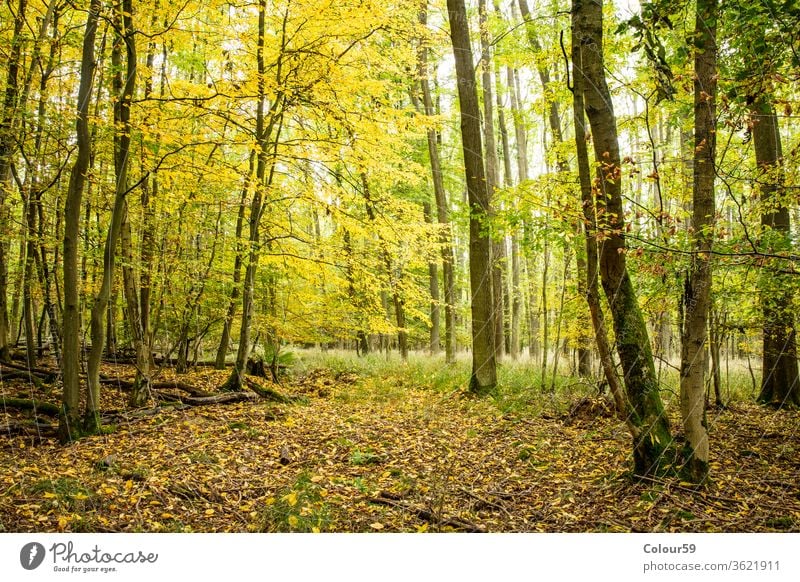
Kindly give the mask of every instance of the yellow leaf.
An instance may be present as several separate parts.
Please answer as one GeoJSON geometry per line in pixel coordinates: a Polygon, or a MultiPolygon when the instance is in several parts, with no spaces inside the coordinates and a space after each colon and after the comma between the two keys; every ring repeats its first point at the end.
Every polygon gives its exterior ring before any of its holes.
{"type": "Polygon", "coordinates": [[[53,493],[49,492],[45,492],[43,496],[45,497],[43,498],[49,499],[57,497],[57,495],[53,493]]]}
{"type": "Polygon", "coordinates": [[[214,515],[215,511],[214,509],[210,508],[208,509],[206,509],[204,513],[205,513],[206,516],[210,516],[214,515]]]}
{"type": "Polygon", "coordinates": [[[295,492],[291,492],[293,493],[288,494],[285,499],[290,506],[294,506],[297,502],[297,493],[295,492]]]}
{"type": "Polygon", "coordinates": [[[161,514],[161,518],[164,519],[169,519],[174,517],[173,514],[166,512],[161,514]]]}
{"type": "Polygon", "coordinates": [[[288,522],[291,527],[296,527],[298,524],[298,520],[297,516],[291,514],[288,518],[288,522]]]}
{"type": "Polygon", "coordinates": [[[416,527],[418,533],[424,533],[428,531],[428,524],[426,523],[423,524],[416,527]]]}
{"type": "Polygon", "coordinates": [[[58,528],[61,530],[65,529],[68,523],[69,523],[69,519],[65,516],[61,516],[58,520],[58,528]]]}
{"type": "Polygon", "coordinates": [[[126,491],[130,491],[132,489],[133,485],[133,481],[129,479],[129,480],[126,481],[124,485],[126,491]]]}
{"type": "Polygon", "coordinates": [[[324,477],[320,475],[316,475],[310,478],[311,482],[316,483],[321,482],[324,478],[324,477]]]}
{"type": "Polygon", "coordinates": [[[312,527],[312,533],[320,533],[320,528],[316,527],[312,527]]]}
{"type": "Polygon", "coordinates": [[[370,523],[370,527],[375,530],[380,530],[384,529],[385,526],[381,523],[379,522],[375,522],[371,524],[370,523]]]}

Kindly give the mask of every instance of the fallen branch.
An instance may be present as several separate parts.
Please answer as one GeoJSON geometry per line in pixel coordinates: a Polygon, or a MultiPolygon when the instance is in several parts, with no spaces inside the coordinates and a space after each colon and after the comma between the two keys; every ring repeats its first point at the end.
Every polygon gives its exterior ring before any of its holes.
{"type": "MultiPolygon", "coordinates": [[[[19,364],[13,361],[0,363],[0,370],[4,367],[10,368],[27,373],[35,374],[44,378],[57,377],[60,371],[56,370],[36,367],[30,368],[25,364],[19,364]]],[[[11,374],[15,372],[7,372],[11,374]]]]}
{"type": "Polygon", "coordinates": [[[21,410],[32,410],[36,412],[50,416],[58,416],[61,408],[57,405],[39,400],[34,399],[12,398],[0,396],[0,404],[4,407],[13,408],[21,410]]]}
{"type": "Polygon", "coordinates": [[[270,388],[264,387],[252,380],[244,377],[245,382],[249,388],[263,398],[280,403],[285,404],[291,403],[294,399],[286,396],[277,391],[270,388]]]}
{"type": "Polygon", "coordinates": [[[0,433],[10,436],[21,434],[28,436],[51,437],[57,436],[58,430],[58,426],[54,424],[33,422],[10,422],[0,426],[0,433]]]}
{"type": "Polygon", "coordinates": [[[199,397],[195,397],[191,396],[187,397],[181,397],[180,399],[183,403],[194,406],[203,405],[216,404],[245,401],[252,401],[258,399],[258,395],[251,392],[231,392],[211,396],[199,397]]]}
{"type": "MultiPolygon", "coordinates": [[[[163,382],[152,382],[149,387],[153,390],[162,390],[177,389],[188,393],[193,396],[202,397],[212,396],[212,393],[182,382],[171,382],[165,381],[163,382]]],[[[116,378],[106,377],[101,377],[100,384],[114,385],[124,390],[131,390],[134,385],[134,381],[125,380],[116,378]]]]}
{"type": "Polygon", "coordinates": [[[414,514],[425,521],[437,525],[443,525],[453,527],[469,533],[485,533],[485,529],[475,524],[457,518],[447,517],[440,517],[428,510],[418,506],[388,498],[382,495],[367,499],[373,503],[399,508],[410,513],[414,514]]]}
{"type": "Polygon", "coordinates": [[[165,411],[176,411],[188,409],[191,406],[181,403],[173,405],[162,405],[149,408],[136,409],[129,411],[122,412],[116,411],[109,411],[101,414],[101,419],[104,424],[115,423],[120,421],[124,421],[128,422],[151,417],[165,411]]]}

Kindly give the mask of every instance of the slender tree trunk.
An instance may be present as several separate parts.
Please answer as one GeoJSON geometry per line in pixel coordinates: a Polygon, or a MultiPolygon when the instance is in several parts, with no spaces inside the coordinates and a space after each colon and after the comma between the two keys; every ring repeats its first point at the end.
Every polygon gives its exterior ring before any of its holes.
{"type": "Polygon", "coordinates": [[[242,190],[237,218],[235,234],[235,244],[236,252],[234,260],[233,279],[233,284],[229,298],[228,306],[223,324],[223,329],[215,360],[215,368],[219,370],[224,369],[231,336],[231,329],[236,311],[240,291],[242,258],[243,250],[241,241],[245,216],[247,196],[249,192],[255,167],[256,152],[252,149],[249,160],[249,171],[242,190]]]}
{"type": "Polygon", "coordinates": [[[591,0],[573,0],[573,45],[578,47],[574,77],[582,76],[585,109],[591,126],[598,172],[595,184],[594,202],[604,221],[602,225],[603,244],[599,251],[599,266],[601,282],[609,303],[614,325],[617,351],[623,368],[627,396],[632,408],[632,422],[639,431],[634,436],[634,470],[636,475],[649,475],[657,472],[672,441],[669,426],[660,396],[647,329],[626,265],[621,180],[621,164],[615,118],[610,93],[606,83],[603,59],[603,30],[602,3],[591,0]]]}
{"type": "Polygon", "coordinates": [[[715,396],[715,405],[718,410],[724,408],[724,401],[722,395],[721,362],[721,346],[725,339],[725,335],[723,331],[723,323],[720,319],[719,314],[712,311],[710,327],[709,333],[710,337],[710,351],[712,367],[711,371],[715,396]]]}
{"type": "Polygon", "coordinates": [[[132,128],[130,120],[130,107],[135,85],[137,64],[135,32],[132,18],[133,10],[131,0],[124,0],[120,7],[121,15],[116,17],[121,24],[121,36],[116,37],[112,54],[112,60],[115,66],[115,78],[113,84],[118,96],[114,106],[114,121],[118,131],[115,135],[115,170],[116,188],[111,220],[105,243],[103,259],[103,275],[100,288],[92,308],[90,324],[91,347],[87,368],[88,391],[84,416],[84,429],[91,434],[97,432],[100,426],[99,405],[100,390],[99,373],[104,347],[104,316],[108,310],[114,278],[116,248],[126,210],[126,199],[128,187],[128,174],[132,128]],[[121,59],[123,43],[125,48],[125,76],[123,81],[121,59]]]}
{"type": "MultiPolygon", "coordinates": [[[[343,243],[346,259],[346,276],[348,284],[348,295],[351,304],[359,316],[364,307],[364,303],[360,295],[357,293],[355,285],[354,258],[350,232],[344,227],[343,243]]],[[[358,356],[364,356],[369,353],[370,347],[367,334],[364,329],[359,328],[356,332],[356,351],[358,356]]],[[[359,320],[359,327],[361,323],[359,320]]]]}
{"type": "MultiPolygon", "coordinates": [[[[438,132],[432,128],[427,131],[427,140],[438,223],[441,229],[439,240],[441,248],[445,323],[445,358],[447,363],[455,362],[455,291],[454,262],[447,196],[444,185],[438,146],[438,132]]],[[[430,117],[436,114],[430,88],[428,65],[428,50],[426,46],[420,50],[419,61],[419,75],[425,115],[430,117]]],[[[427,23],[426,10],[420,12],[420,22],[424,27],[427,23]]]]}
{"type": "MultiPolygon", "coordinates": [[[[140,199],[142,211],[141,247],[139,261],[139,269],[140,273],[138,287],[131,267],[134,263],[130,238],[130,227],[128,221],[127,232],[123,228],[123,237],[128,238],[127,243],[123,240],[122,249],[128,256],[127,267],[123,269],[123,278],[128,305],[129,319],[136,355],[136,375],[129,399],[129,406],[134,407],[144,406],[150,396],[151,371],[153,364],[152,350],[153,338],[151,327],[151,306],[152,264],[155,254],[155,216],[151,201],[159,195],[159,183],[157,169],[153,169],[149,177],[145,177],[140,188],[140,199]]],[[[156,44],[151,40],[148,45],[146,59],[147,73],[144,83],[144,94],[146,100],[153,94],[153,73],[156,44]]],[[[161,70],[160,96],[164,95],[166,71],[166,63],[162,63],[161,70]]],[[[151,22],[153,28],[157,27],[157,14],[160,2],[156,0],[154,4],[154,12],[151,22]]],[[[145,172],[145,151],[142,147],[142,172],[145,172]]],[[[155,147],[157,153],[161,145],[158,141],[155,147]]]]}
{"type": "MultiPolygon", "coordinates": [[[[265,192],[271,186],[275,170],[275,153],[282,128],[283,120],[282,110],[285,98],[284,94],[279,91],[275,98],[267,122],[266,115],[266,102],[267,98],[265,78],[267,72],[264,53],[266,38],[266,16],[267,4],[266,0],[259,0],[258,7],[257,71],[258,75],[257,89],[256,130],[257,153],[256,158],[256,178],[254,191],[250,206],[249,227],[249,247],[243,283],[242,300],[242,314],[238,348],[233,370],[229,379],[225,386],[225,390],[240,390],[242,386],[242,378],[251,349],[250,338],[255,286],[255,279],[260,253],[260,226],[265,192]]],[[[275,66],[277,86],[282,86],[283,53],[287,40],[285,36],[286,31],[284,26],[280,49],[281,53],[275,66]]],[[[284,22],[288,17],[288,6],[284,15],[284,22]]]]}
{"type": "Polygon", "coordinates": [[[683,425],[686,438],[684,468],[685,477],[695,483],[703,482],[708,474],[709,448],[705,417],[705,385],[708,357],[708,334],[712,284],[712,251],[715,217],[714,183],[715,177],[717,68],[716,22],[718,16],[717,0],[698,0],[696,10],[694,76],[694,161],[692,234],[694,250],[684,296],[684,318],[682,329],[680,401],[683,425]]]}
{"type": "MultiPolygon", "coordinates": [[[[519,104],[519,88],[518,77],[513,69],[509,67],[506,70],[515,138],[517,178],[519,184],[528,180],[527,134],[519,104]]],[[[512,301],[516,299],[518,303],[518,320],[517,327],[521,326],[523,302],[528,315],[528,350],[530,358],[535,358],[538,354],[538,316],[535,309],[534,290],[530,285],[527,293],[523,297],[519,280],[516,287],[517,296],[512,301]]],[[[533,282],[532,268],[534,261],[531,247],[533,234],[530,221],[526,219],[523,223],[523,244],[520,246],[519,235],[512,243],[512,264],[513,262],[513,250],[516,246],[518,256],[518,270],[524,263],[528,281],[533,282]]],[[[513,318],[513,302],[512,305],[512,338],[514,333],[513,318]]],[[[518,328],[517,334],[521,333],[518,328]]]]}
{"type": "MultiPolygon", "coordinates": [[[[401,286],[401,282],[392,261],[387,242],[379,233],[378,238],[381,257],[385,266],[392,299],[398,336],[398,347],[402,360],[406,361],[408,357],[408,334],[406,326],[405,306],[401,286]]],[[[366,174],[362,173],[361,178],[367,216],[371,223],[375,223],[376,217],[374,202],[372,198],[366,174]]]]}
{"type": "MultiPolygon", "coordinates": [[[[429,275],[429,288],[431,299],[430,310],[431,330],[430,328],[429,350],[431,354],[437,354],[440,350],[440,305],[441,299],[439,286],[438,263],[432,260],[428,263],[429,275]]],[[[432,223],[433,221],[431,205],[428,201],[423,204],[424,215],[426,223],[432,223]]]]}
{"type": "MultiPolygon", "coordinates": [[[[0,232],[7,233],[10,212],[6,206],[6,197],[12,190],[13,179],[11,170],[13,154],[16,148],[16,119],[19,114],[19,84],[18,79],[21,62],[21,50],[23,42],[22,33],[25,22],[27,0],[19,0],[14,18],[13,31],[7,65],[7,73],[2,113],[0,120],[0,232]]],[[[0,361],[10,361],[8,300],[7,296],[8,284],[8,244],[3,237],[0,241],[0,361]]]]}
{"type": "Polygon", "coordinates": [[[494,389],[497,383],[494,332],[494,307],[492,299],[491,276],[492,258],[491,237],[486,234],[486,223],[490,213],[490,197],[484,173],[483,152],[480,123],[480,115],[467,16],[463,0],[447,0],[451,37],[456,69],[461,117],[461,131],[467,189],[470,211],[470,273],[473,355],[472,371],[469,385],[472,392],[483,393],[494,389]]]}
{"type": "Polygon", "coordinates": [[[101,4],[101,0],[91,0],[84,34],[81,61],[81,74],[77,102],[76,136],[78,151],[71,173],[66,199],[64,235],[63,280],[64,291],[63,338],[64,343],[62,408],[59,425],[59,437],[62,444],[80,436],[79,407],[80,387],[79,374],[81,354],[80,349],[80,315],[78,254],[81,202],[89,162],[91,146],[89,131],[88,110],[95,64],[94,45],[101,4]]]}
{"type": "MultiPolygon", "coordinates": [[[[486,0],[478,0],[481,54],[481,72],[483,99],[483,132],[485,147],[484,157],[486,170],[486,185],[490,206],[496,189],[499,185],[499,174],[494,121],[494,101],[492,81],[491,50],[488,29],[486,0]]],[[[493,236],[492,241],[492,256],[491,277],[493,308],[495,357],[499,360],[505,355],[504,326],[504,273],[505,247],[502,240],[493,236]]],[[[497,208],[491,207],[491,214],[495,214],[497,208]]],[[[491,227],[493,234],[496,229],[491,227]]]]}
{"type": "Polygon", "coordinates": [[[26,352],[26,361],[29,368],[35,368],[37,363],[36,352],[34,342],[33,304],[32,289],[34,282],[34,272],[37,247],[36,242],[36,206],[32,198],[30,191],[26,196],[25,211],[27,235],[25,258],[23,299],[25,320],[26,352]]]}

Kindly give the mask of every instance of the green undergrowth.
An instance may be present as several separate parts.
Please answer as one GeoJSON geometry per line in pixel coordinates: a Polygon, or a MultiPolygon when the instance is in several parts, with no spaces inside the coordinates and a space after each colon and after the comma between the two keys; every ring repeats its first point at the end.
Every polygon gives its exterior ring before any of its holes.
{"type": "MultiPolygon", "coordinates": [[[[355,353],[341,350],[296,350],[297,357],[293,369],[295,376],[301,376],[312,370],[325,369],[335,378],[354,374],[358,380],[338,389],[336,397],[349,401],[370,401],[376,403],[399,403],[406,397],[409,389],[429,391],[442,397],[456,396],[469,397],[467,390],[471,364],[468,353],[460,353],[453,364],[446,363],[443,355],[431,355],[424,353],[411,353],[407,362],[403,362],[396,353],[372,353],[359,357],[355,353]]],[[[498,365],[498,385],[486,398],[476,399],[491,403],[499,413],[524,416],[561,415],[566,413],[575,402],[584,397],[597,397],[606,394],[599,375],[592,379],[579,378],[568,369],[570,359],[562,357],[559,373],[554,376],[551,367],[543,377],[540,364],[527,358],[514,361],[507,357],[498,365]]],[[[735,362],[724,366],[721,377],[723,404],[754,400],[752,375],[744,362],[735,362]]],[[[661,365],[658,370],[663,401],[668,405],[678,406],[679,380],[677,370],[667,365],[661,365]]],[[[708,395],[712,404],[714,400],[713,391],[708,395]]]]}

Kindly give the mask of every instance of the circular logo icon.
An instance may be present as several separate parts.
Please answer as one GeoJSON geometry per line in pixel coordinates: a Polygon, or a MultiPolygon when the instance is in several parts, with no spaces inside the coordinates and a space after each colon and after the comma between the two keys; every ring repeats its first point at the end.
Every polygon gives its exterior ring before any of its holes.
{"type": "Polygon", "coordinates": [[[23,568],[27,570],[33,570],[40,566],[45,557],[45,549],[43,545],[37,542],[30,542],[23,546],[20,552],[20,562],[23,568]]]}

